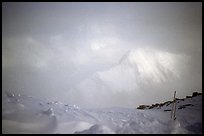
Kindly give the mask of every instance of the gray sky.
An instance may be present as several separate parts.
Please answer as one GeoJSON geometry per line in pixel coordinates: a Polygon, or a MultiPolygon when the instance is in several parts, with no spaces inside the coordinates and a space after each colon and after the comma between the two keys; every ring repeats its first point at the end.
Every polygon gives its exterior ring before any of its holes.
{"type": "Polygon", "coordinates": [[[202,3],[166,3],[144,3],[140,2],[136,3],[58,3],[31,3],[2,3],[2,90],[31,95],[36,97],[47,98],[53,100],[58,99],[64,102],[77,104],[83,107],[99,107],[116,106],[135,107],[140,104],[148,104],[171,99],[173,95],[173,90],[177,90],[177,97],[184,97],[190,94],[195,90],[202,91],[202,3]]]}

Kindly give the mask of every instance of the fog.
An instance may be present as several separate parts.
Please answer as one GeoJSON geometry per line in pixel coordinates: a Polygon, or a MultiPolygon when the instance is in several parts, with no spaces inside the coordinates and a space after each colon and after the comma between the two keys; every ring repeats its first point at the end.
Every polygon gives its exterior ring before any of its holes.
{"type": "Polygon", "coordinates": [[[85,3],[36,3],[31,2],[27,3],[8,3],[4,2],[2,5],[2,90],[17,93],[21,93],[35,97],[46,98],[50,100],[59,100],[66,103],[74,103],[83,107],[107,107],[114,106],[135,107],[140,104],[149,104],[172,99],[174,90],[177,90],[177,97],[184,97],[191,94],[194,91],[202,92],[202,2],[178,3],[144,3],[140,2],[132,3],[93,3],[89,2],[85,3]]]}

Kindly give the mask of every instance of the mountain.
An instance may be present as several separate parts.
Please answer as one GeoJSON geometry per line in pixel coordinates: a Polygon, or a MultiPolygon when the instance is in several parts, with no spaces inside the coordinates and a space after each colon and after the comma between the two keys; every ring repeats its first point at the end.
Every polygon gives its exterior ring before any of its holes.
{"type": "Polygon", "coordinates": [[[99,76],[101,76],[102,79],[107,80],[109,80],[106,78],[114,77],[111,79],[117,79],[116,81],[125,78],[122,76],[126,76],[131,78],[131,74],[135,79],[135,83],[136,81],[138,86],[139,83],[150,84],[154,84],[163,83],[167,81],[168,79],[173,78],[177,78],[182,74],[174,67],[177,65],[178,61],[182,60],[182,57],[176,54],[174,54],[163,51],[147,48],[140,48],[142,49],[137,49],[129,51],[123,56],[122,57],[117,65],[106,71],[102,72],[98,72],[99,76]],[[118,79],[118,78],[119,74],[121,78],[118,79]]]}
{"type": "MultiPolygon", "coordinates": [[[[76,86],[77,90],[84,96],[84,101],[93,101],[92,97],[97,98],[98,103],[102,105],[106,106],[102,98],[104,97],[108,99],[107,101],[111,101],[110,103],[131,107],[135,106],[132,104],[139,104],[144,102],[149,103],[155,101],[153,98],[160,100],[170,99],[172,94],[170,90],[175,89],[180,90],[184,88],[183,86],[187,86],[184,79],[184,73],[183,66],[185,66],[186,60],[184,60],[188,57],[154,49],[146,48],[138,48],[140,49],[130,50],[123,55],[119,60],[117,64],[106,70],[97,72],[92,75],[80,83],[76,86]],[[128,101],[132,101],[125,105],[125,96],[129,97],[128,101]],[[165,97],[158,97],[159,95],[165,97]],[[105,95],[109,93],[109,96],[105,95]],[[86,91],[83,89],[86,88],[86,91]],[[137,97],[137,99],[134,98],[137,97]]],[[[91,105],[91,102],[88,103],[91,105]]]]}

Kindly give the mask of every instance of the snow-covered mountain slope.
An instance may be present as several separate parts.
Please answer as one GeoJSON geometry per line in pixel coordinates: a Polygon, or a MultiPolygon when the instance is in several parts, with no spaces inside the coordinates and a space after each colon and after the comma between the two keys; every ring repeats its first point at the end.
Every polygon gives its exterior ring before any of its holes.
{"type": "Polygon", "coordinates": [[[183,75],[182,70],[188,60],[189,57],[187,56],[176,54],[149,48],[139,48],[139,49],[128,51],[120,60],[118,64],[112,67],[112,68],[105,71],[96,73],[101,80],[110,84],[115,87],[118,86],[117,90],[123,89],[127,90],[134,89],[138,87],[140,83],[147,84],[145,85],[163,83],[167,81],[169,82],[168,79],[174,78],[176,79],[183,75]],[[126,83],[126,86],[120,86],[120,83],[126,83]],[[131,86],[133,88],[128,88],[131,86]],[[128,82],[131,81],[133,82],[128,82]]]}
{"type": "Polygon", "coordinates": [[[75,105],[65,104],[58,101],[53,101],[55,102],[40,99],[36,99],[28,96],[22,95],[18,95],[10,93],[4,94],[3,92],[2,97],[2,133],[69,133],[77,133],[75,134],[84,133],[138,133],[136,134],[144,133],[188,133],[202,133],[202,95],[180,101],[177,106],[191,104],[195,106],[186,106],[186,108],[178,109],[176,113],[177,120],[170,120],[170,112],[163,111],[166,109],[171,109],[171,105],[165,106],[159,109],[155,108],[146,110],[133,109],[129,108],[118,107],[114,107],[95,109],[90,109],[80,108],[75,105]]]}
{"type": "MultiPolygon", "coordinates": [[[[183,89],[183,86],[189,86],[185,82],[184,77],[188,74],[184,73],[187,71],[185,67],[188,61],[189,56],[184,55],[180,54],[176,54],[158,50],[149,48],[140,48],[128,51],[128,52],[122,56],[118,63],[110,68],[103,71],[96,72],[92,75],[78,84],[75,88],[78,91],[84,96],[84,100],[88,105],[92,105],[93,99],[97,99],[98,103],[105,107],[107,106],[101,98],[106,97],[108,102],[114,105],[118,104],[119,105],[133,107],[133,104],[148,103],[152,103],[154,102],[152,98],[156,98],[160,101],[171,98],[172,94],[170,90],[174,89],[179,90],[183,89]],[[127,99],[122,98],[129,98],[127,103],[127,99]],[[109,96],[105,95],[109,93],[109,96]],[[159,97],[163,95],[165,97],[159,97]],[[83,89],[86,88],[86,91],[83,89]],[[134,98],[137,97],[137,99],[134,98]]],[[[179,94],[183,94],[182,92],[179,94]]]]}

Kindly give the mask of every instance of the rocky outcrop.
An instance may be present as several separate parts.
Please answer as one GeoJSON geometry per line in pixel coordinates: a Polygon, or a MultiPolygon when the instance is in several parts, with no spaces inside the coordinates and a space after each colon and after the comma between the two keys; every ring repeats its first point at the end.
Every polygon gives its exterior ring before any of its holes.
{"type": "MultiPolygon", "coordinates": [[[[151,105],[140,105],[136,108],[142,110],[147,109],[160,108],[165,105],[167,106],[171,104],[172,103],[174,102],[172,101],[165,101],[167,102],[153,104],[151,105]]],[[[177,98],[176,99],[177,103],[181,102],[179,101],[184,101],[185,99],[195,97],[203,94],[198,92],[194,92],[193,91],[192,96],[186,96],[186,98],[181,98],[183,99],[177,98]]],[[[195,106],[191,104],[186,104],[188,105],[184,105],[177,108],[180,109],[182,109],[187,107],[188,106],[195,106]]],[[[168,109],[167,111],[169,111],[168,109]]]]}

